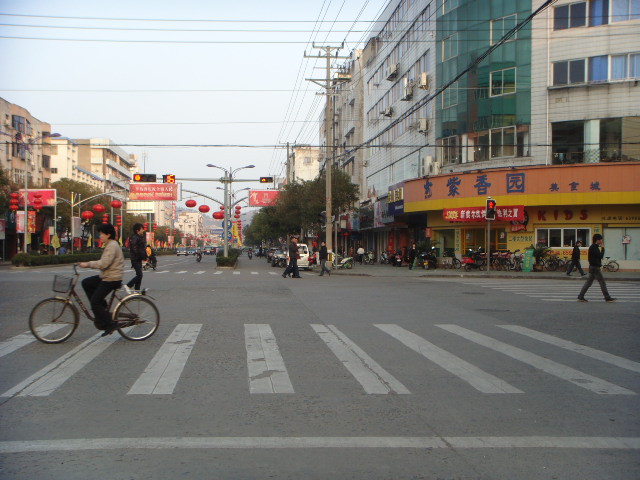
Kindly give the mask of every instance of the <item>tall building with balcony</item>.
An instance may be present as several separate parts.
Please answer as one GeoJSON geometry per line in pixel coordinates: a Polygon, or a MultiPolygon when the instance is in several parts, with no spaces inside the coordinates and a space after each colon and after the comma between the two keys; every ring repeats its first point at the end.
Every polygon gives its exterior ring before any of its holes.
{"type": "Polygon", "coordinates": [[[90,185],[99,190],[104,191],[104,178],[78,166],[79,144],[68,137],[51,138],[51,179],[52,183],[65,178],[90,185]]]}
{"type": "Polygon", "coordinates": [[[315,179],[318,175],[319,171],[319,162],[320,148],[308,145],[294,145],[289,154],[287,166],[287,183],[301,182],[315,179]]]}
{"type": "Polygon", "coordinates": [[[78,146],[78,167],[93,174],[103,178],[105,191],[123,190],[128,191],[130,182],[132,178],[132,171],[136,166],[135,156],[127,153],[120,147],[108,139],[102,138],[93,138],[91,139],[78,139],[74,140],[78,146]]]}

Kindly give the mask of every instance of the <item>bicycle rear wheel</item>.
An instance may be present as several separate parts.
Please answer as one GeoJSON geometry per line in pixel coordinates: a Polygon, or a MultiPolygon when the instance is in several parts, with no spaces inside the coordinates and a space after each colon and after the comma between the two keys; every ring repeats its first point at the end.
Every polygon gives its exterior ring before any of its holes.
{"type": "Polygon", "coordinates": [[[32,309],[29,319],[29,327],[35,338],[44,343],[53,344],[62,342],[69,338],[75,331],[79,323],[79,314],[77,308],[72,304],[61,298],[53,297],[40,302],[32,309]]]}
{"type": "Polygon", "coordinates": [[[140,295],[132,295],[124,299],[118,306],[113,314],[113,318],[117,325],[117,329],[121,336],[129,340],[136,341],[145,340],[154,334],[159,327],[160,317],[158,309],[153,302],[144,296],[140,295]]]}
{"type": "Polygon", "coordinates": [[[618,263],[614,261],[611,261],[606,264],[607,271],[612,272],[617,272],[619,269],[619,265],[618,263]]]}

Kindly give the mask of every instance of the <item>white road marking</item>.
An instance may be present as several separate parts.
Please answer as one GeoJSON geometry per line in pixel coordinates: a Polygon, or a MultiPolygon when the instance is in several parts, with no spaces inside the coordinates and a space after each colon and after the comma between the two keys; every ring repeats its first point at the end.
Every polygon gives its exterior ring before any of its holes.
{"type": "Polygon", "coordinates": [[[172,394],[194,346],[202,324],[179,324],[158,351],[147,367],[131,388],[127,394],[172,394]]]}
{"type": "Polygon", "coordinates": [[[332,351],[344,366],[356,379],[368,394],[387,394],[391,393],[404,394],[411,393],[405,386],[386,371],[345,335],[332,325],[311,324],[314,330],[332,351]]]}
{"type": "Polygon", "coordinates": [[[274,334],[268,324],[245,324],[245,343],[247,354],[247,361],[250,393],[254,394],[267,393],[295,393],[282,357],[279,351],[274,334]]]}
{"type": "MultiPolygon", "coordinates": [[[[0,342],[0,357],[7,355],[37,340],[30,331],[25,333],[20,334],[6,341],[0,342]]],[[[55,325],[52,324],[40,327],[38,330],[44,336],[45,336],[63,327],[63,325],[55,325]]]]}
{"type": "Polygon", "coordinates": [[[455,325],[435,325],[445,330],[460,336],[468,340],[503,354],[539,369],[549,374],[570,382],[578,386],[599,394],[620,395],[636,395],[632,391],[579,371],[565,365],[557,363],[517,347],[512,346],[489,337],[455,325]]]}
{"type": "Polygon", "coordinates": [[[223,273],[223,271],[216,271],[215,270],[214,275],[219,275],[223,273]]]}
{"type": "Polygon", "coordinates": [[[177,271],[179,272],[175,272],[178,274],[187,273],[187,271],[177,271]]]}
{"type": "Polygon", "coordinates": [[[199,271],[194,273],[195,275],[199,275],[205,273],[205,271],[199,271]]]}
{"type": "Polygon", "coordinates": [[[483,393],[523,393],[523,392],[504,381],[488,373],[427,341],[419,336],[396,325],[390,324],[376,324],[375,326],[396,339],[410,348],[469,384],[478,390],[483,393]]]}
{"type": "Polygon", "coordinates": [[[250,273],[253,275],[257,275],[260,273],[253,271],[250,273]]]}
{"type": "Polygon", "coordinates": [[[233,273],[234,275],[238,275],[241,273],[238,271],[234,271],[233,273]]]}
{"type": "Polygon", "coordinates": [[[640,363],[635,362],[606,352],[582,345],[540,332],[523,327],[514,325],[498,325],[498,327],[523,335],[555,346],[599,360],[619,367],[625,369],[640,373],[640,363]]]}
{"type": "Polygon", "coordinates": [[[74,374],[94,359],[110,346],[114,342],[120,339],[120,336],[114,334],[110,336],[102,338],[98,334],[84,342],[69,352],[31,376],[16,386],[2,394],[2,397],[23,396],[48,396],[65,382],[74,374]]]}
{"type": "Polygon", "coordinates": [[[456,437],[439,436],[435,437],[371,437],[173,437],[115,438],[88,438],[49,440],[1,441],[0,446],[0,454],[65,451],[73,452],[94,450],[187,449],[298,449],[351,448],[365,449],[374,448],[401,449],[507,449],[522,448],[624,450],[640,450],[640,437],[570,437],[536,436],[492,437],[488,436],[456,437]]]}

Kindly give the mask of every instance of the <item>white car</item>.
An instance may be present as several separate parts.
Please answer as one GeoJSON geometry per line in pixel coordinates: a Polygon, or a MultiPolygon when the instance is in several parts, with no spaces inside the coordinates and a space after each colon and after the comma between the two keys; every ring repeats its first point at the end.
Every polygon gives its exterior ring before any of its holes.
{"type": "Polygon", "coordinates": [[[312,265],[309,262],[309,247],[305,244],[298,244],[298,253],[300,257],[297,263],[299,269],[311,269],[312,265]]]}

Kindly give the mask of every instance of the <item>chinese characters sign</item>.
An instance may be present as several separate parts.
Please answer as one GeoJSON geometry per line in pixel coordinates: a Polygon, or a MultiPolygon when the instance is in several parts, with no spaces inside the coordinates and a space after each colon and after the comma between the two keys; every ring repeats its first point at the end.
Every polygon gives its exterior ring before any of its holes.
{"type": "Polygon", "coordinates": [[[152,201],[174,201],[178,200],[178,184],[148,183],[141,184],[131,183],[130,186],[129,200],[152,201]]]}
{"type": "Polygon", "coordinates": [[[276,200],[279,193],[279,190],[250,190],[249,195],[249,206],[255,207],[270,206],[275,205],[276,200]]]}
{"type": "MultiPolygon", "coordinates": [[[[448,208],[443,209],[443,218],[448,221],[455,222],[462,222],[485,221],[485,206],[480,207],[448,208]]],[[[522,221],[525,215],[524,206],[503,206],[496,209],[496,220],[503,221],[522,221]]]]}

